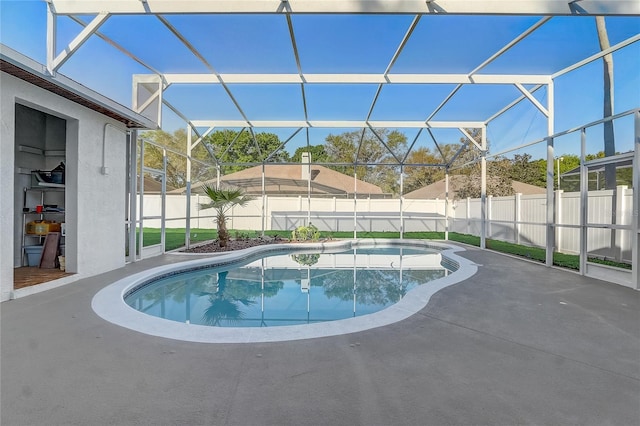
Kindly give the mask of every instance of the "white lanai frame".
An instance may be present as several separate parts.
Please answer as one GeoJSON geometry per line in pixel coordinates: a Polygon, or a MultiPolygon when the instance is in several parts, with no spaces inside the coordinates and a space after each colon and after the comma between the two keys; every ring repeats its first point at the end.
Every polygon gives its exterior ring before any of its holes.
{"type": "MultiPolygon", "coordinates": [[[[374,129],[382,127],[427,129],[440,152],[440,147],[430,128],[458,128],[469,141],[448,162],[445,158],[446,183],[452,163],[466,145],[472,143],[481,151],[482,179],[482,228],[481,247],[485,245],[486,160],[488,156],[486,144],[486,127],[493,120],[524,100],[531,102],[547,119],[547,264],[552,265],[553,246],[555,227],[553,186],[552,182],[554,153],[553,136],[554,110],[553,81],[557,77],[640,40],[640,34],[551,75],[478,74],[478,72],[547,22],[554,15],[640,15],[640,2],[633,0],[574,0],[570,1],[548,0],[497,0],[479,1],[457,0],[394,0],[379,1],[367,0],[182,0],[178,2],[166,0],[73,1],[69,0],[47,0],[49,4],[47,42],[47,68],[52,74],[92,35],[96,35],[151,71],[153,75],[135,75],[134,81],[133,109],[139,112],[150,112],[160,122],[163,103],[186,121],[189,129],[188,156],[203,137],[197,128],[208,128],[205,134],[222,127],[252,128],[257,127],[283,127],[300,129],[314,127],[341,128],[356,128],[369,129],[378,137],[374,129]],[[291,14],[406,14],[416,15],[383,74],[305,74],[301,68],[291,14]],[[298,74],[221,74],[161,15],[176,14],[208,14],[241,14],[245,13],[284,14],[286,18],[298,70],[298,74]],[[394,74],[390,71],[422,15],[443,13],[454,14],[510,15],[531,15],[544,17],[490,57],[468,74],[394,74]],[[162,74],[99,32],[99,28],[109,16],[118,14],[154,14],[211,72],[206,74],[162,74]],[[320,84],[340,83],[359,84],[379,84],[365,121],[315,121],[308,118],[304,84],[320,84]],[[371,121],[370,117],[382,87],[391,84],[424,84],[447,83],[456,85],[452,91],[424,121],[371,121]],[[301,84],[305,121],[250,121],[229,89],[228,84],[301,84]],[[500,84],[513,85],[523,94],[483,122],[457,121],[437,121],[432,119],[463,86],[469,84],[500,84]],[[172,84],[221,84],[244,120],[190,120],[163,98],[162,93],[172,84]],[[56,55],[56,15],[67,15],[85,27],[80,33],[60,54],[56,55]],[[543,86],[547,88],[547,105],[542,105],[532,94],[543,86]],[[481,141],[477,144],[464,128],[481,128],[481,141]],[[94,14],[93,20],[88,25],[73,15],[94,14]],[[148,93],[147,97],[139,99],[139,89],[148,93]],[[191,132],[196,133],[197,141],[191,142],[191,132]],[[533,85],[529,91],[524,85],[533,85]]],[[[635,200],[634,236],[638,234],[637,213],[637,194],[635,200]]],[[[509,150],[513,151],[541,141],[534,141],[509,150]]],[[[402,168],[407,155],[397,164],[402,168]]],[[[633,240],[637,258],[637,241],[633,240]]],[[[218,167],[219,162],[211,153],[218,167]]]]}

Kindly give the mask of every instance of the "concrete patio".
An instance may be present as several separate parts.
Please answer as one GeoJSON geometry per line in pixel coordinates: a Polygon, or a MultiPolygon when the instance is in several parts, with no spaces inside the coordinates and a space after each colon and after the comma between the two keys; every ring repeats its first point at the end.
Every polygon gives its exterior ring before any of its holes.
{"type": "Polygon", "coordinates": [[[179,261],[183,256],[169,255],[134,263],[116,271],[1,304],[1,425],[504,425],[527,424],[566,425],[632,425],[640,423],[640,293],[634,290],[474,248],[458,254],[482,265],[474,277],[438,292],[421,312],[397,324],[354,334],[317,339],[265,344],[197,344],[152,337],[110,324],[91,311],[91,299],[98,290],[121,277],[167,262],[179,261]]]}

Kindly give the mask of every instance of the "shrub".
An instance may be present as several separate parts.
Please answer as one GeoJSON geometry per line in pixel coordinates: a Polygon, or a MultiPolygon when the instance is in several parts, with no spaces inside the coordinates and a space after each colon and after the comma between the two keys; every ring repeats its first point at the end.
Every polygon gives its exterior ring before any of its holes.
{"type": "Polygon", "coordinates": [[[297,241],[315,241],[319,239],[320,235],[319,229],[311,223],[307,226],[301,226],[292,231],[292,240],[297,241]]]}

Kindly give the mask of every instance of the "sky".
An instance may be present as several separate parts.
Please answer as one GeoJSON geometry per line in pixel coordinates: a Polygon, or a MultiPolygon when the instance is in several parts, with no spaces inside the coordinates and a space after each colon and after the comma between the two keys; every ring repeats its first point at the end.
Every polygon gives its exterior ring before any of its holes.
{"type": "MultiPolygon", "coordinates": [[[[414,16],[294,15],[292,20],[303,73],[384,73],[414,16]]],[[[165,19],[199,50],[207,62],[219,73],[298,73],[285,17],[281,15],[167,15],[165,19]]],[[[390,73],[468,73],[541,18],[528,16],[444,16],[423,16],[390,73]]],[[[494,74],[550,74],[598,52],[599,46],[593,17],[555,17],[479,72],[494,74]]],[[[155,16],[111,16],[98,30],[162,73],[208,73],[208,67],[194,55],[155,16]]],[[[60,68],[59,72],[130,108],[132,103],[132,74],[151,74],[150,70],[134,61],[94,35],[60,68]]],[[[554,80],[555,132],[561,131],[602,118],[602,61],[598,60],[554,80]]],[[[42,63],[46,63],[46,2],[38,0],[0,0],[0,42],[42,63]]],[[[305,93],[309,120],[365,120],[375,95],[377,84],[317,84],[306,86],[305,93]]],[[[250,120],[305,120],[300,84],[267,85],[229,84],[229,89],[250,120]]],[[[384,85],[371,115],[371,120],[425,120],[456,86],[451,84],[432,85],[384,85]]],[[[484,121],[521,94],[514,85],[464,85],[432,119],[437,120],[463,120],[484,121]]],[[[165,91],[164,97],[191,120],[215,119],[239,120],[242,116],[221,85],[173,85],[165,91]]],[[[521,103],[489,124],[488,135],[491,152],[499,152],[545,137],[548,121],[529,101],[521,103]]],[[[640,41],[614,53],[615,99],[614,113],[640,107],[640,41]]],[[[608,17],[606,20],[611,46],[640,33],[640,17],[608,17]]],[[[57,23],[57,52],[61,51],[83,28],[68,17],[59,17],[57,23]]],[[[629,118],[616,123],[617,151],[633,150],[633,120],[629,118]]],[[[579,154],[579,144],[573,135],[559,140],[556,152],[563,154],[579,154]]],[[[433,133],[440,143],[457,143],[462,133],[455,129],[434,129],[433,133]]],[[[327,135],[356,129],[309,129],[311,145],[322,143],[327,135]]],[[[169,132],[186,124],[166,107],[163,112],[163,128],[169,132]]],[[[601,128],[589,131],[589,152],[601,151],[601,128]]],[[[290,153],[306,143],[306,132],[301,132],[285,146],[290,153]]],[[[415,145],[433,148],[433,142],[427,132],[422,132],[415,145]]],[[[298,129],[255,129],[277,133],[283,141],[298,129]]],[[[525,149],[537,159],[545,155],[544,145],[525,149]]],[[[545,106],[547,101],[546,87],[533,94],[545,106]]],[[[412,142],[417,133],[416,129],[400,129],[412,142]]],[[[92,17],[81,17],[87,23],[92,17]]]]}

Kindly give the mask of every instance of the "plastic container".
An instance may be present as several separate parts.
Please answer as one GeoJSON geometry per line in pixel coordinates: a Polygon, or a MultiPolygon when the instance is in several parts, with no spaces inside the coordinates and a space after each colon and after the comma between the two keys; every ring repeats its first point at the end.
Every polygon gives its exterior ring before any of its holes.
{"type": "Polygon", "coordinates": [[[52,183],[63,184],[65,183],[65,167],[64,163],[61,162],[58,166],[51,171],[51,181],[52,183]]]}
{"type": "Polygon", "coordinates": [[[61,224],[54,222],[45,220],[41,221],[39,220],[27,223],[25,231],[26,234],[45,235],[50,232],[61,232],[61,224]]]}
{"type": "Polygon", "coordinates": [[[32,246],[25,246],[25,251],[27,255],[28,266],[39,266],[42,252],[44,246],[38,245],[32,246]]]}

